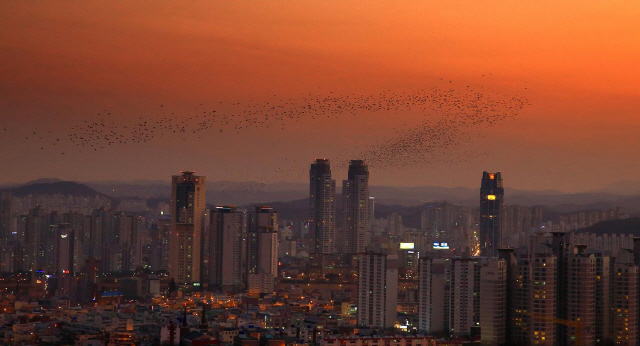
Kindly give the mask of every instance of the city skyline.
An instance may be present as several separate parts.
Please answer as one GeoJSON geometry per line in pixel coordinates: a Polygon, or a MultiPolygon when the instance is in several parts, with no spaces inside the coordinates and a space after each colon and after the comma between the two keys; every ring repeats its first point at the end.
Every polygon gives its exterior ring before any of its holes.
{"type": "MultiPolygon", "coordinates": [[[[432,345],[466,342],[477,345],[559,345],[636,344],[639,307],[636,302],[640,247],[639,238],[633,233],[599,233],[592,227],[622,220],[637,223],[640,218],[621,213],[619,208],[560,213],[555,207],[505,205],[502,172],[483,172],[476,206],[471,207],[442,202],[413,206],[414,213],[398,215],[392,205],[381,205],[387,212],[370,218],[369,170],[365,160],[352,160],[343,188],[342,206],[336,205],[335,179],[329,159],[316,159],[309,167],[309,200],[292,202],[309,213],[301,219],[283,219],[275,209],[264,204],[242,207],[204,204],[208,177],[187,170],[171,177],[171,198],[152,201],[143,198],[121,200],[116,207],[106,196],[70,198],[45,193],[13,196],[10,190],[0,196],[0,274],[10,279],[0,290],[7,289],[5,304],[21,294],[67,300],[90,310],[114,300],[148,305],[150,299],[172,317],[159,325],[165,335],[145,331],[143,324],[131,319],[112,335],[91,335],[95,339],[135,340],[141,338],[167,340],[200,338],[214,344],[240,342],[256,328],[279,334],[281,346],[303,343],[312,346],[329,346],[337,338],[348,337],[361,346],[369,343],[368,338],[380,336],[404,341],[428,339],[432,345]],[[235,328],[207,316],[205,310],[234,302],[225,309],[250,312],[233,318],[235,328]],[[237,318],[248,319],[256,308],[265,313],[252,319],[260,326],[237,325],[237,318]],[[294,321],[297,317],[272,313],[281,309],[305,314],[303,320],[294,321]],[[328,319],[308,327],[304,335],[298,322],[309,325],[315,316],[328,319]],[[21,275],[32,278],[27,290],[20,288],[21,275]],[[333,285],[341,289],[317,290],[318,285],[333,285]],[[357,330],[370,330],[371,335],[353,334],[357,330]],[[201,323],[187,322],[195,314],[201,323]],[[288,327],[297,332],[285,336],[288,327]],[[243,297],[239,306],[234,297],[243,297]]],[[[79,338],[90,330],[111,327],[70,319],[73,336],[79,338]]],[[[18,345],[20,339],[43,339],[26,332],[27,323],[19,323],[9,340],[18,345]]]]}
{"type": "Polygon", "coordinates": [[[640,98],[640,1],[613,2],[593,1],[408,0],[222,1],[202,0],[5,2],[0,5],[0,163],[0,345],[19,346],[640,346],[640,98]]]}

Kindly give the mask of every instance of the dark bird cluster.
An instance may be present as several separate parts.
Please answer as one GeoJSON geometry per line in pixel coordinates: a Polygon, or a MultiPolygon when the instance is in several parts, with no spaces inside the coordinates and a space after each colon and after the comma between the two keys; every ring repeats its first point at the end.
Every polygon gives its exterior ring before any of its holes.
{"type": "MultiPolygon", "coordinates": [[[[68,133],[52,138],[43,131],[36,131],[25,139],[40,141],[41,149],[59,146],[64,142],[95,151],[118,145],[140,144],[170,136],[176,136],[183,139],[196,136],[200,138],[225,132],[239,133],[248,129],[265,129],[269,128],[284,129],[287,123],[303,120],[317,121],[330,118],[337,118],[355,114],[384,112],[401,123],[405,113],[411,112],[423,115],[425,120],[417,127],[398,131],[391,137],[362,149],[358,157],[365,159],[371,166],[410,165],[432,159],[437,152],[452,148],[468,140],[466,129],[483,126],[491,126],[517,115],[529,102],[523,97],[504,97],[490,96],[467,85],[463,91],[439,88],[421,89],[408,92],[394,92],[390,90],[371,95],[339,95],[331,93],[323,96],[304,94],[296,98],[282,98],[275,96],[268,102],[237,102],[225,104],[219,102],[215,110],[201,102],[189,115],[173,113],[161,104],[153,116],[139,117],[132,123],[123,124],[108,120],[113,116],[106,110],[97,114],[96,120],[87,120],[70,128],[68,133]]],[[[351,158],[357,153],[350,153],[351,158]]]]}
{"type": "MultiPolygon", "coordinates": [[[[355,156],[365,160],[370,166],[385,167],[394,167],[417,166],[436,163],[456,163],[468,161],[479,156],[477,152],[455,150],[463,144],[470,142],[474,134],[471,130],[478,130],[484,127],[492,127],[508,119],[512,119],[531,103],[524,97],[519,96],[511,97],[499,97],[477,92],[457,92],[453,90],[435,92],[435,90],[428,96],[431,103],[427,113],[437,115],[436,120],[430,119],[424,119],[419,125],[395,132],[391,137],[367,147],[355,156]]],[[[424,104],[420,102],[419,107],[424,111],[424,104]]],[[[342,165],[346,164],[347,160],[342,160],[342,165]]],[[[409,108],[415,104],[407,104],[409,108]]]]}

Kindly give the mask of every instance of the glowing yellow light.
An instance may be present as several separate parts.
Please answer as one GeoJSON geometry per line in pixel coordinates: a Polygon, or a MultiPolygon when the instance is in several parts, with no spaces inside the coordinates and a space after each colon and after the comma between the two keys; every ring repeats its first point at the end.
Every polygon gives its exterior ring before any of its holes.
{"type": "Polygon", "coordinates": [[[487,199],[490,200],[496,200],[496,195],[487,195],[487,199]]]}
{"type": "Polygon", "coordinates": [[[492,180],[494,180],[495,176],[495,174],[489,174],[489,178],[492,180]]]}

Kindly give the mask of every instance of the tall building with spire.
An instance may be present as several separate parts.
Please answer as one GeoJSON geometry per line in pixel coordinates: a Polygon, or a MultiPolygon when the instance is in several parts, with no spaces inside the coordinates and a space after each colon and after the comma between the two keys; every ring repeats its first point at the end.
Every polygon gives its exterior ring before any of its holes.
{"type": "Polygon", "coordinates": [[[328,159],[317,159],[311,166],[310,171],[310,220],[311,252],[326,254],[335,252],[335,246],[334,242],[335,232],[335,180],[332,181],[330,163],[328,159]]]}
{"type": "Polygon", "coordinates": [[[501,246],[502,242],[502,228],[501,215],[504,204],[504,191],[502,178],[500,172],[494,173],[489,173],[485,171],[483,174],[480,191],[480,255],[493,257],[498,256],[498,250],[501,246]]]}
{"type": "Polygon", "coordinates": [[[170,237],[168,242],[170,255],[169,262],[169,276],[178,283],[200,283],[201,277],[202,239],[204,226],[206,177],[196,175],[191,171],[183,171],[180,175],[172,176],[171,218],[170,237]]]}
{"type": "Polygon", "coordinates": [[[343,180],[342,193],[342,216],[343,220],[342,224],[345,232],[345,252],[350,253],[360,253],[365,251],[367,235],[370,220],[369,215],[369,189],[368,185],[369,175],[368,166],[361,160],[351,160],[348,172],[348,180],[343,180]]]}

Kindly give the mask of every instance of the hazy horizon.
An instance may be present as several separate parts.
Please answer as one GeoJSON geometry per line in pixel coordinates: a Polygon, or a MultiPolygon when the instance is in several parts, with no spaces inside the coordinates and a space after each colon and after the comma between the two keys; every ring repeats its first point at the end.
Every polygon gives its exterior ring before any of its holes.
{"type": "MultiPolygon", "coordinates": [[[[82,184],[130,184],[151,185],[160,184],[170,186],[171,182],[170,179],[161,180],[157,179],[113,180],[115,179],[103,180],[78,180],[54,178],[47,177],[47,178],[42,177],[34,179],[18,182],[0,182],[0,187],[15,186],[19,186],[35,182],[51,180],[56,180],[66,182],[74,182],[82,184]]],[[[615,187],[617,185],[637,185],[640,189],[640,181],[621,180],[598,187],[577,191],[564,191],[556,189],[527,189],[515,186],[510,186],[505,183],[505,190],[511,189],[526,192],[536,192],[540,193],[547,192],[555,192],[565,194],[594,193],[609,193],[615,195],[640,195],[640,191],[632,191],[625,193],[618,191],[607,192],[606,189],[615,187]]],[[[449,186],[439,185],[388,185],[370,184],[371,187],[382,188],[432,188],[455,189],[459,188],[468,189],[479,189],[479,186],[471,186],[453,185],[449,186]]],[[[211,180],[207,176],[207,186],[209,188],[217,184],[237,184],[239,185],[248,183],[263,184],[258,181],[249,180],[245,181],[219,180],[211,180]]],[[[265,183],[265,186],[271,186],[283,184],[296,185],[300,185],[296,187],[306,188],[308,185],[308,181],[276,181],[274,182],[265,183]]],[[[337,193],[339,194],[342,183],[342,179],[336,179],[337,193]]]]}

